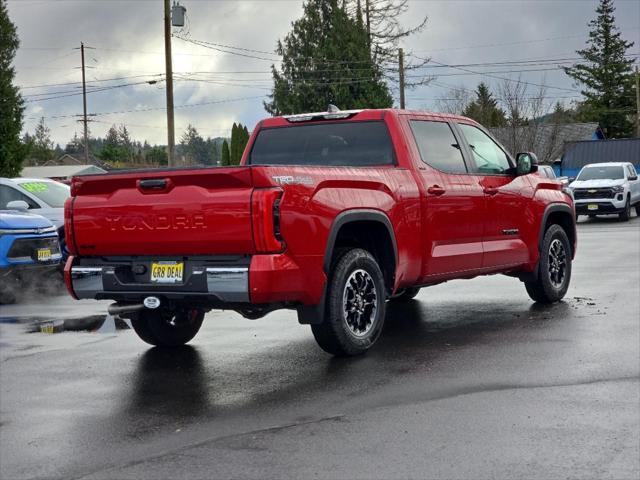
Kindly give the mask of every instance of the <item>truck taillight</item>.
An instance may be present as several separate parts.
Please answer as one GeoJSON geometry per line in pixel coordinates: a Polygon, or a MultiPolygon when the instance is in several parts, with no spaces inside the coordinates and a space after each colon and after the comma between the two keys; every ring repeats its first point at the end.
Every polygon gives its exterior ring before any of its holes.
{"type": "Polygon", "coordinates": [[[254,190],[252,196],[252,217],[254,244],[257,252],[262,253],[276,253],[281,252],[285,249],[285,244],[280,235],[280,203],[283,192],[281,188],[262,188],[254,190]]]}
{"type": "Polygon", "coordinates": [[[77,255],[77,250],[73,233],[72,216],[72,205],[75,197],[70,197],[65,201],[64,208],[64,228],[66,247],[70,255],[77,255]]]}

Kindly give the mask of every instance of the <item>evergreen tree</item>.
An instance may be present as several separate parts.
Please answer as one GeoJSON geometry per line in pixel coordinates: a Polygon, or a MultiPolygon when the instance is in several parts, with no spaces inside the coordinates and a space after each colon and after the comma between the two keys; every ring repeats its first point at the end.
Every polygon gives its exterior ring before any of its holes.
{"type": "Polygon", "coordinates": [[[292,29],[283,41],[278,41],[276,52],[283,57],[281,71],[272,66],[274,85],[270,101],[264,104],[266,110],[274,115],[319,111],[324,111],[331,102],[342,109],[365,108],[383,108],[392,106],[392,98],[383,76],[381,67],[373,61],[369,51],[367,33],[361,17],[354,19],[349,16],[344,5],[338,7],[338,0],[306,0],[303,16],[292,24],[292,29]]]}
{"type": "Polygon", "coordinates": [[[124,154],[126,161],[131,162],[133,155],[133,143],[131,139],[130,134],[125,124],[121,124],[118,131],[119,144],[124,154]]]}
{"type": "Polygon", "coordinates": [[[42,117],[36,127],[34,135],[32,138],[31,154],[31,158],[37,161],[37,164],[41,164],[53,158],[54,154],[54,145],[50,135],[50,130],[45,123],[44,117],[42,117]]]}
{"type": "Polygon", "coordinates": [[[112,163],[124,162],[127,158],[126,152],[122,147],[121,137],[116,125],[112,125],[108,131],[104,140],[101,152],[100,153],[100,158],[105,161],[112,163]]]}
{"type": "Polygon", "coordinates": [[[558,101],[555,105],[552,113],[548,117],[549,122],[555,124],[560,124],[575,123],[575,111],[565,108],[564,104],[558,101]]]}
{"type": "Polygon", "coordinates": [[[238,145],[239,141],[238,132],[238,125],[234,122],[232,127],[230,141],[229,149],[230,153],[230,165],[234,165],[237,157],[238,145]]]}
{"type": "Polygon", "coordinates": [[[477,98],[464,109],[463,115],[473,119],[479,123],[487,127],[495,127],[504,126],[506,122],[505,112],[497,106],[497,102],[493,97],[487,85],[482,81],[475,92],[477,98]]]}
{"type": "Polygon", "coordinates": [[[83,142],[75,131],[73,138],[66,144],[65,149],[65,153],[70,154],[75,154],[79,153],[83,151],[83,142]]]}
{"type": "Polygon", "coordinates": [[[221,157],[221,166],[227,166],[231,165],[230,160],[230,154],[229,145],[226,139],[223,142],[222,146],[221,157]]]}
{"type": "Polygon", "coordinates": [[[29,147],[21,142],[20,135],[22,128],[24,107],[22,98],[17,87],[13,84],[15,73],[12,63],[19,45],[19,41],[15,26],[9,18],[5,0],[0,0],[0,176],[14,177],[19,175],[22,169],[22,165],[29,151],[29,147]]]}
{"type": "Polygon", "coordinates": [[[617,138],[631,136],[633,125],[630,116],[635,110],[633,87],[632,59],[626,53],[634,44],[621,38],[621,34],[615,23],[613,0],[601,0],[596,10],[597,17],[589,23],[590,31],[587,47],[577,52],[585,61],[564,69],[567,74],[583,86],[582,94],[586,99],[578,106],[581,120],[598,122],[608,138],[617,138]]]}
{"type": "Polygon", "coordinates": [[[211,153],[212,165],[219,165],[221,160],[220,155],[221,157],[220,145],[216,139],[208,138],[206,142],[207,144],[207,148],[211,153]]]}
{"type": "Polygon", "coordinates": [[[239,164],[241,160],[250,137],[250,135],[247,127],[243,125],[241,133],[241,139],[239,147],[239,151],[238,164],[239,164]]]}
{"type": "Polygon", "coordinates": [[[180,142],[183,152],[186,156],[189,163],[196,164],[202,164],[204,165],[210,163],[210,155],[205,141],[193,125],[189,124],[185,132],[181,138],[180,142]]]}
{"type": "Polygon", "coordinates": [[[167,152],[165,148],[160,146],[154,146],[148,148],[145,155],[145,160],[153,165],[163,166],[168,164],[168,156],[167,152]]]}

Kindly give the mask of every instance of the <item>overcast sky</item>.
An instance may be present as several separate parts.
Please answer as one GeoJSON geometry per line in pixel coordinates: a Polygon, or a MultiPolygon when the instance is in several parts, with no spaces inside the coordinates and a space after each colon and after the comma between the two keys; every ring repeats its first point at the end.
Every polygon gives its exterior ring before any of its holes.
{"type": "MultiPolygon", "coordinates": [[[[81,81],[79,45],[81,41],[95,49],[86,51],[90,89],[118,87],[88,95],[88,111],[96,115],[90,127],[93,135],[103,136],[111,124],[126,123],[135,139],[166,144],[165,90],[163,81],[151,86],[147,81],[161,79],[164,72],[163,0],[8,0],[9,13],[18,30],[21,46],[15,61],[17,79],[27,102],[25,129],[32,132],[39,118],[44,116],[55,141],[64,146],[76,131],[81,134],[81,125],[74,116],[82,113],[82,97],[77,82],[81,81]]],[[[594,17],[597,0],[414,0],[401,22],[408,26],[425,14],[430,18],[423,32],[406,41],[404,47],[419,56],[430,56],[434,62],[461,65],[479,63],[541,59],[570,59],[586,43],[588,21],[594,17]]],[[[224,53],[173,38],[175,83],[176,137],[191,123],[205,136],[227,136],[232,122],[239,121],[252,127],[260,119],[267,116],[261,102],[269,91],[272,54],[244,52],[260,59],[224,53]]],[[[187,9],[187,28],[179,34],[194,40],[272,52],[278,38],[283,38],[302,11],[302,0],[180,0],[187,9]]],[[[432,62],[432,67],[421,71],[437,74],[437,78],[429,85],[407,92],[407,108],[434,108],[436,99],[446,97],[449,86],[458,84],[473,90],[481,79],[494,86],[501,80],[456,69],[438,67],[432,62]]],[[[578,95],[571,80],[558,70],[517,73],[494,73],[499,71],[548,69],[553,64],[525,66],[466,66],[467,70],[493,72],[489,74],[547,84],[549,97],[568,103],[578,95]]],[[[640,52],[640,2],[636,0],[616,0],[616,19],[624,37],[637,43],[630,52],[640,52]]]]}

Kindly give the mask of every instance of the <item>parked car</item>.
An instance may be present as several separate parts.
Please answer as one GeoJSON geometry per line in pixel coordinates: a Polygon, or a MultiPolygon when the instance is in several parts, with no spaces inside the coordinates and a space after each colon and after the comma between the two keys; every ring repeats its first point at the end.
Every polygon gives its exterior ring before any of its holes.
{"type": "Polygon", "coordinates": [[[538,165],[538,175],[544,178],[560,181],[563,185],[567,186],[569,182],[568,177],[565,176],[557,177],[555,172],[553,168],[549,165],[538,165]]]}
{"type": "Polygon", "coordinates": [[[42,216],[18,210],[26,209],[26,205],[20,205],[21,201],[13,201],[7,207],[12,210],[0,210],[0,303],[9,303],[15,300],[16,292],[23,288],[26,282],[40,281],[44,278],[42,274],[56,269],[62,257],[55,225],[42,216]]]}
{"type": "Polygon", "coordinates": [[[575,213],[572,200],[559,182],[545,181],[535,174],[538,161],[533,153],[520,153],[514,158],[477,122],[460,116],[390,110],[332,111],[264,119],[254,130],[239,166],[218,168],[170,169],[115,173],[74,179],[65,208],[67,243],[71,254],[65,268],[65,280],[72,297],[113,300],[110,311],[132,319],[134,330],[147,343],[164,346],[183,345],[196,335],[208,309],[233,309],[248,318],[258,318],[277,308],[296,309],[301,324],[310,324],[316,342],[333,355],[355,355],[365,352],[376,342],[382,330],[387,300],[404,301],[414,298],[420,288],[454,279],[501,273],[521,279],[533,301],[548,303],[560,300],[567,293],[576,246],[575,213]]]}
{"type": "Polygon", "coordinates": [[[30,212],[43,216],[52,222],[58,232],[62,245],[63,255],[66,251],[64,240],[64,202],[70,195],[70,189],[68,185],[48,179],[36,178],[0,178],[0,209],[6,208],[7,203],[18,200],[25,201],[30,212]]]}
{"type": "Polygon", "coordinates": [[[640,216],[640,181],[633,164],[625,162],[611,162],[586,165],[580,171],[577,177],[569,186],[573,193],[575,200],[576,215],[588,215],[592,217],[602,214],[618,214],[621,220],[628,221],[631,215],[631,208],[635,207],[636,213],[640,216]]]}

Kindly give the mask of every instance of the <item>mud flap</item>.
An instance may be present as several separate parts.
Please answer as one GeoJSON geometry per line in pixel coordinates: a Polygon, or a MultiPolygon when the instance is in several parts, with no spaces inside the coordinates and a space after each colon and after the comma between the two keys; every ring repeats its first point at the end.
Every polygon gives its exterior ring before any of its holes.
{"type": "Polygon", "coordinates": [[[297,307],[298,320],[300,324],[320,324],[324,322],[326,302],[326,285],[325,283],[320,303],[316,305],[305,305],[297,307]]]}

